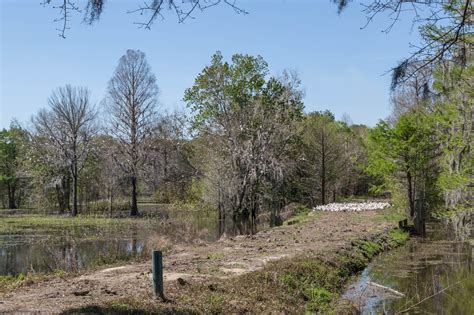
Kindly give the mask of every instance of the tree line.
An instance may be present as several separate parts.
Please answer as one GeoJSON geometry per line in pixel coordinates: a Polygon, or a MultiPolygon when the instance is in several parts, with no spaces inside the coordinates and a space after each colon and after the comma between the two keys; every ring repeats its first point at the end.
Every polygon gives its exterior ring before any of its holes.
{"type": "Polygon", "coordinates": [[[129,49],[120,59],[107,88],[107,94],[99,106],[92,104],[88,88],[67,85],[53,90],[46,106],[32,118],[30,127],[26,128],[15,122],[0,134],[0,183],[2,206],[11,208],[28,207],[51,209],[74,216],[81,212],[94,211],[112,212],[118,209],[129,209],[131,217],[139,214],[138,196],[146,196],[160,203],[184,202],[215,209],[222,221],[231,222],[237,233],[255,232],[259,214],[268,212],[276,219],[282,208],[291,202],[302,202],[312,206],[351,195],[366,194],[369,188],[368,176],[362,170],[367,158],[363,142],[367,127],[352,125],[339,121],[329,111],[304,113],[303,94],[297,74],[287,71],[278,76],[271,76],[268,65],[262,57],[236,54],[227,62],[219,51],[211,57],[211,61],[196,78],[194,85],[186,90],[183,98],[190,111],[160,112],[157,106],[158,85],[144,52],[129,49]]]}
{"type": "Polygon", "coordinates": [[[32,207],[47,209],[75,216],[80,213],[99,212],[114,214],[118,210],[128,210],[131,217],[140,214],[138,197],[146,197],[158,203],[174,203],[190,205],[197,210],[210,209],[218,213],[221,233],[230,228],[236,233],[255,233],[261,214],[269,214],[272,224],[279,224],[281,210],[294,201],[312,207],[354,196],[390,196],[398,208],[406,210],[412,220],[419,220],[425,210],[456,210],[472,208],[473,185],[472,129],[474,124],[474,67],[472,50],[460,45],[461,58],[452,58],[433,68],[415,72],[413,76],[393,87],[392,96],[393,111],[389,119],[381,120],[374,128],[351,124],[348,118],[338,122],[330,111],[304,112],[302,85],[296,73],[286,71],[277,76],[270,75],[269,66],[261,56],[236,54],[227,62],[219,51],[213,55],[209,64],[197,76],[193,85],[185,91],[183,99],[189,111],[162,112],[157,109],[158,88],[155,76],[142,51],[129,50],[121,57],[108,85],[106,96],[98,107],[91,103],[89,89],[67,85],[53,91],[46,107],[35,114],[28,129],[13,121],[9,129],[0,132],[0,187],[2,208],[32,207]]]}
{"type": "Polygon", "coordinates": [[[393,199],[403,207],[416,224],[425,221],[426,211],[436,211],[442,215],[450,211],[467,210],[472,209],[474,181],[473,167],[472,132],[474,124],[474,59],[472,5],[471,1],[446,1],[442,14],[456,18],[442,26],[432,22],[426,22],[420,29],[421,38],[432,47],[443,48],[434,52],[424,51],[424,59],[417,58],[405,61],[394,75],[392,85],[392,97],[393,111],[390,118],[381,122],[369,132],[368,145],[368,163],[366,171],[375,178],[374,191],[390,191],[393,199]],[[435,59],[439,60],[427,67],[427,61],[435,59]]]}

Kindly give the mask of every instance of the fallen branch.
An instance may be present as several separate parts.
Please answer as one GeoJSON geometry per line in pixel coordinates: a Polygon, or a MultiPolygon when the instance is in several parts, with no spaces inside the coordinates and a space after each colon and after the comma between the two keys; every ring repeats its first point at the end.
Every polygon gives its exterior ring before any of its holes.
{"type": "Polygon", "coordinates": [[[442,293],[450,288],[459,284],[465,280],[466,279],[462,279],[462,280],[450,285],[443,289],[423,299],[407,308],[396,313],[405,313],[429,299],[434,297],[441,293],[442,293]]]}
{"type": "Polygon", "coordinates": [[[367,284],[375,287],[383,289],[392,293],[399,297],[405,297],[405,294],[402,293],[389,287],[385,286],[369,281],[368,280],[367,284]]]}

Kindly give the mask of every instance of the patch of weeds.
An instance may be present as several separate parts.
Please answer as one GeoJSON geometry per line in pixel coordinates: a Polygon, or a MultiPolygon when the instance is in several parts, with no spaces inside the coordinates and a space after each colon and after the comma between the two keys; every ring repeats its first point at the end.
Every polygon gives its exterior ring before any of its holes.
{"type": "Polygon", "coordinates": [[[305,293],[306,298],[308,299],[307,306],[307,311],[312,312],[320,312],[327,309],[333,298],[333,294],[327,290],[323,288],[317,287],[310,287],[305,293]]]}
{"type": "Polygon", "coordinates": [[[219,267],[217,266],[212,265],[207,268],[207,273],[214,274],[221,273],[221,271],[219,267]]]}
{"type": "Polygon", "coordinates": [[[409,237],[409,233],[405,231],[398,229],[392,229],[394,230],[390,230],[388,234],[389,234],[390,240],[392,244],[392,246],[399,246],[405,244],[409,237]]]}
{"type": "Polygon", "coordinates": [[[0,286],[10,285],[19,282],[23,281],[26,277],[26,275],[22,273],[20,273],[20,274],[16,276],[10,275],[1,275],[0,278],[0,286]]]}
{"type": "Polygon", "coordinates": [[[382,246],[379,244],[372,241],[365,240],[361,240],[356,242],[356,246],[357,246],[364,256],[370,259],[370,258],[382,251],[382,246]]]}
{"type": "Polygon", "coordinates": [[[290,287],[294,286],[295,281],[296,282],[293,276],[293,274],[289,273],[285,274],[284,274],[279,277],[279,281],[284,285],[290,287]]]}
{"type": "Polygon", "coordinates": [[[298,223],[306,221],[308,215],[312,210],[309,208],[303,205],[297,205],[294,210],[294,215],[283,223],[285,225],[289,225],[298,223]]]}
{"type": "Polygon", "coordinates": [[[225,300],[223,296],[217,293],[212,293],[208,298],[205,305],[205,313],[212,314],[220,314],[224,313],[225,300]]]}
{"type": "Polygon", "coordinates": [[[209,254],[211,255],[207,256],[207,259],[213,260],[217,260],[223,258],[225,256],[224,253],[212,253],[214,254],[209,254]]]}

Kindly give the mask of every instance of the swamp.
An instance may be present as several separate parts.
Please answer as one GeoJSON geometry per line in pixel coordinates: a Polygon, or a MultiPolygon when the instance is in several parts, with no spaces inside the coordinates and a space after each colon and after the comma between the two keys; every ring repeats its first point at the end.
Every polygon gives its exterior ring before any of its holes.
{"type": "Polygon", "coordinates": [[[37,2],[0,0],[0,314],[236,314],[474,314],[474,155],[472,132],[474,124],[474,0],[407,1],[403,0],[250,1],[246,0],[150,0],[118,1],[94,0],[48,0],[37,2]]]}

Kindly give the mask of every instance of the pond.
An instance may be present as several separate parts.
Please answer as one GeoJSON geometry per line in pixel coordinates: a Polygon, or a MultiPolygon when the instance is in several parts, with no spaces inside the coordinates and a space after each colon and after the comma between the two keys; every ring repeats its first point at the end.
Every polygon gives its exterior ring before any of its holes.
{"type": "MultiPolygon", "coordinates": [[[[413,238],[403,247],[383,254],[376,258],[363,272],[356,282],[352,284],[342,296],[342,300],[350,303],[362,314],[397,314],[401,313],[416,314],[474,314],[474,243],[468,238],[453,238],[454,233],[439,223],[428,223],[427,228],[427,238],[413,238]]],[[[470,233],[472,238],[472,229],[470,233]]]]}
{"type": "Polygon", "coordinates": [[[168,249],[174,244],[216,240],[218,236],[218,223],[215,215],[210,214],[183,212],[162,213],[158,216],[137,219],[121,218],[109,219],[100,217],[96,218],[76,218],[31,214],[23,215],[16,213],[0,216],[0,275],[15,275],[33,272],[49,273],[59,270],[70,272],[122,261],[137,260],[148,258],[152,249],[168,249]]]}

